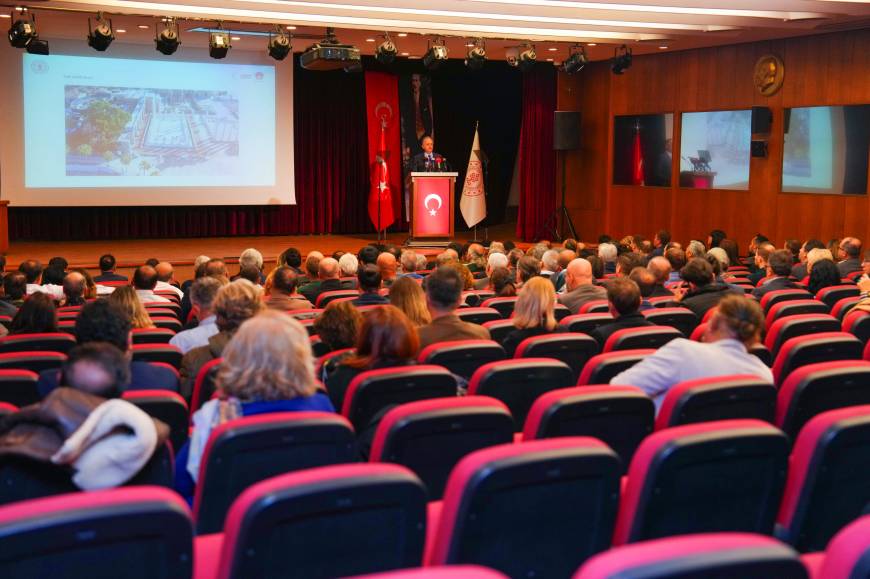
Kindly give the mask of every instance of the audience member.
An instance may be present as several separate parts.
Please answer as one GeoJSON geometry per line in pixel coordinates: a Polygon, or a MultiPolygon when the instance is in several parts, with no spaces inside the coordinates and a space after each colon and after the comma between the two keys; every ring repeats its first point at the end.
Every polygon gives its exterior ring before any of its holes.
{"type": "Polygon", "coordinates": [[[45,333],[54,333],[58,331],[57,322],[57,311],[53,300],[47,294],[37,293],[25,301],[12,320],[9,330],[10,335],[45,333]]]}
{"type": "Polygon", "coordinates": [[[472,243],[468,248],[466,254],[466,260],[468,269],[473,273],[484,272],[486,265],[486,252],[483,246],[477,243],[472,243]]]}
{"type": "Polygon", "coordinates": [[[389,304],[388,298],[379,294],[382,282],[380,271],[376,265],[368,264],[360,268],[358,276],[358,284],[360,292],[360,296],[350,302],[355,306],[378,305],[389,304]]]}
{"type": "Polygon", "coordinates": [[[719,247],[725,251],[728,257],[729,266],[740,266],[741,262],[739,256],[739,249],[738,244],[733,240],[729,239],[725,239],[720,242],[719,247]]]}
{"type": "MultiPolygon", "coordinates": [[[[25,275],[27,285],[38,285],[42,274],[43,268],[42,264],[38,260],[32,259],[28,259],[19,265],[18,271],[25,275]]],[[[28,293],[32,293],[28,288],[28,293]]]]}
{"type": "Polygon", "coordinates": [[[24,298],[26,294],[27,283],[25,274],[18,272],[13,272],[6,275],[3,280],[4,294],[2,307],[0,307],[0,313],[7,315],[14,315],[24,302],[24,298]]]}
{"type": "Polygon", "coordinates": [[[621,254],[617,259],[616,274],[622,276],[628,276],[636,267],[644,267],[645,263],[641,254],[636,252],[629,252],[621,254]]]}
{"type": "Polygon", "coordinates": [[[558,295],[558,302],[566,306],[572,314],[577,314],[582,306],[590,301],[607,299],[607,291],[602,287],[593,285],[592,267],[589,261],[583,258],[576,258],[567,266],[566,273],[565,293],[558,295]]]}
{"type": "Polygon", "coordinates": [[[722,230],[718,229],[713,229],[708,236],[706,246],[711,249],[719,247],[722,241],[727,238],[727,234],[722,230]]]}
{"type": "Polygon", "coordinates": [[[459,273],[454,269],[442,265],[429,275],[426,280],[426,292],[427,304],[432,320],[430,324],[419,328],[420,345],[421,349],[431,344],[445,341],[469,339],[489,339],[490,335],[488,330],[479,325],[462,321],[455,313],[461,302],[463,287],[463,280],[459,273]]]}
{"type": "Polygon", "coordinates": [[[474,281],[474,289],[484,289],[491,287],[490,280],[494,269],[499,268],[507,269],[509,262],[508,257],[502,253],[495,252],[490,254],[487,258],[487,262],[485,270],[485,276],[482,278],[474,281]]]}
{"type": "Polygon", "coordinates": [[[772,291],[799,287],[789,279],[792,269],[792,253],[788,250],[776,250],[768,256],[766,274],[768,279],[760,286],[755,288],[752,292],[753,297],[759,300],[766,294],[772,291]]]}
{"type": "Polygon", "coordinates": [[[126,386],[131,381],[130,367],[123,352],[115,346],[107,342],[91,342],[75,346],[68,354],[68,359],[64,362],[61,372],[60,384],[96,396],[107,399],[120,398],[126,386]]]}
{"type": "Polygon", "coordinates": [[[616,262],[618,255],[618,251],[617,246],[608,242],[599,244],[598,249],[598,256],[604,264],[604,274],[616,274],[616,262]]]}
{"type": "Polygon", "coordinates": [[[834,259],[830,251],[826,248],[822,248],[818,249],[813,249],[808,252],[807,257],[807,270],[808,274],[811,272],[813,267],[817,262],[825,260],[834,262],[834,259]]]}
{"type": "Polygon", "coordinates": [[[83,268],[72,268],[69,273],[77,273],[83,276],[85,286],[84,297],[87,300],[97,299],[98,295],[109,295],[113,292],[115,288],[103,286],[98,286],[89,272],[83,268]]]}
{"type": "Polygon", "coordinates": [[[159,261],[157,258],[150,258],[145,261],[144,265],[154,268],[158,265],[159,261]]]}
{"type": "Polygon", "coordinates": [[[397,261],[394,255],[388,252],[383,252],[378,257],[376,264],[380,272],[383,287],[390,287],[396,279],[397,273],[397,261]]]}
{"type": "Polygon", "coordinates": [[[515,297],[517,293],[515,277],[507,267],[497,267],[492,269],[489,278],[489,283],[488,288],[493,291],[496,297],[515,297]]]}
{"type": "Polygon", "coordinates": [[[130,286],[123,286],[118,288],[109,296],[108,301],[119,308],[119,310],[125,313],[130,320],[132,329],[137,329],[154,328],[155,325],[146,309],[138,298],[135,290],[130,286]]]}
{"type": "MultiPolygon", "coordinates": [[[[316,259],[317,263],[316,280],[313,280],[299,288],[299,292],[312,304],[316,304],[319,296],[326,292],[335,291],[343,289],[340,277],[340,271],[339,264],[334,258],[324,258],[322,259],[316,259]]],[[[307,260],[306,264],[310,264],[307,260]]]]}
{"type": "Polygon", "coordinates": [[[429,264],[427,259],[424,254],[420,253],[421,254],[417,254],[417,272],[427,271],[429,268],[429,264]]]}
{"type": "Polygon", "coordinates": [[[512,358],[519,344],[527,338],[561,331],[554,314],[555,292],[552,283],[542,277],[530,279],[520,290],[512,318],[514,328],[504,339],[502,343],[508,358],[512,358]]]}
{"type": "Polygon", "coordinates": [[[425,294],[420,284],[408,277],[400,277],[392,286],[390,290],[389,299],[390,304],[396,307],[403,312],[415,327],[423,326],[431,323],[431,317],[427,308],[425,294]]]}
{"type": "Polygon", "coordinates": [[[839,245],[838,256],[840,260],[837,264],[838,269],[841,277],[844,278],[851,273],[862,270],[861,257],[860,259],[862,245],[861,240],[854,237],[845,237],[839,245]]]}
{"type": "Polygon", "coordinates": [[[453,261],[444,265],[448,267],[455,269],[459,274],[463,281],[463,291],[471,291],[475,289],[475,281],[474,276],[467,266],[457,261],[453,261]]]}
{"type": "MultiPolygon", "coordinates": [[[[184,355],[196,348],[207,346],[210,338],[219,333],[216,314],[214,308],[214,303],[219,292],[228,282],[226,278],[202,277],[194,282],[190,291],[192,303],[195,309],[198,322],[196,327],[179,332],[171,338],[169,343],[179,348],[184,355]]],[[[289,267],[281,266],[287,269],[292,272],[289,267]]]]}
{"type": "Polygon", "coordinates": [[[756,248],[754,262],[755,270],[749,275],[749,283],[755,287],[767,274],[767,263],[770,256],[776,250],[774,246],[768,242],[763,242],[758,244],[756,248]]]}
{"type": "Polygon", "coordinates": [[[233,279],[245,279],[249,281],[255,285],[261,285],[261,272],[255,267],[250,265],[246,265],[241,267],[238,275],[233,279]]]}
{"type": "Polygon", "coordinates": [[[239,265],[240,271],[247,267],[254,267],[259,273],[259,281],[256,285],[261,285],[265,282],[265,277],[262,273],[264,262],[262,254],[254,248],[248,248],[241,253],[239,259],[239,265]]]}
{"type": "Polygon", "coordinates": [[[810,269],[809,280],[807,289],[814,295],[824,288],[841,284],[840,270],[832,260],[822,259],[815,262],[810,269]]]}
{"type": "Polygon", "coordinates": [[[154,293],[157,283],[157,272],[152,266],[144,265],[136,269],[134,273],[132,283],[140,300],[144,303],[167,303],[172,301],[167,298],[154,293]]]}
{"type": "Polygon", "coordinates": [[[664,284],[670,281],[671,268],[670,263],[665,257],[658,256],[652,258],[649,262],[648,267],[649,271],[654,275],[656,282],[650,297],[674,297],[673,292],[666,288],[664,284]]]}
{"type": "Polygon", "coordinates": [[[651,326],[655,325],[646,319],[639,311],[642,301],[640,290],[635,282],[625,277],[620,277],[609,280],[606,290],[610,313],[614,317],[614,321],[600,326],[588,333],[599,343],[599,347],[603,348],[611,335],[620,329],[651,326]]]}
{"type": "Polygon", "coordinates": [[[297,275],[301,275],[303,273],[301,269],[302,259],[300,251],[296,247],[291,247],[286,250],[278,257],[277,264],[279,266],[287,266],[294,270],[297,275]]]}
{"type": "Polygon", "coordinates": [[[60,305],[67,306],[82,306],[85,302],[86,280],[82,274],[77,272],[69,272],[63,281],[63,298],[60,305]]]}
{"type": "Polygon", "coordinates": [[[183,297],[184,293],[178,286],[178,282],[174,279],[174,269],[171,263],[164,261],[157,264],[155,268],[158,277],[158,281],[155,288],[156,291],[170,291],[176,294],[180,300],[183,297]]]}
{"type": "Polygon", "coordinates": [[[359,268],[359,260],[353,253],[347,252],[339,260],[340,276],[344,278],[354,278],[352,287],[356,287],[356,278],[359,268]]]}
{"type": "Polygon", "coordinates": [[[418,254],[412,250],[406,250],[402,252],[400,260],[403,272],[402,277],[408,277],[412,279],[421,279],[424,277],[417,273],[418,267],[418,254]]]}
{"type": "Polygon", "coordinates": [[[651,253],[652,257],[663,257],[667,246],[671,240],[670,231],[662,229],[655,234],[653,241],[653,245],[654,247],[651,253]]]}
{"type": "MultiPolygon", "coordinates": [[[[730,293],[736,293],[734,289],[725,284],[715,282],[715,278],[712,267],[705,259],[695,258],[688,262],[682,269],[680,273],[681,277],[688,285],[688,289],[679,299],[680,305],[693,311],[700,322],[708,310],[716,306],[720,300],[730,293]]],[[[737,290],[742,295],[742,290],[737,290]]]]}
{"type": "Polygon", "coordinates": [[[796,239],[788,239],[784,242],[783,249],[788,250],[792,255],[793,263],[797,263],[799,259],[800,250],[802,245],[800,241],[796,239]]]}
{"type": "MultiPolygon", "coordinates": [[[[297,292],[297,281],[298,277],[295,271],[288,266],[279,266],[270,273],[271,285],[268,292],[268,297],[265,303],[268,308],[283,311],[289,311],[311,309],[315,307],[306,297],[297,292]]],[[[336,263],[334,259],[328,258],[331,262],[336,263]]],[[[321,262],[321,270],[325,266],[321,262]]],[[[320,291],[314,294],[319,295],[320,291]]]]}
{"type": "Polygon", "coordinates": [[[43,271],[41,281],[43,285],[63,286],[63,281],[66,275],[66,271],[58,266],[48,266],[43,271]]]}
{"type": "Polygon", "coordinates": [[[680,273],[682,268],[686,265],[687,261],[686,253],[682,249],[676,248],[671,248],[666,250],[664,256],[670,264],[670,272],[668,282],[678,282],[682,280],[680,273]]]}
{"type": "Polygon", "coordinates": [[[726,251],[721,247],[717,246],[712,248],[707,253],[707,257],[712,256],[717,262],[722,275],[726,277],[730,264],[730,260],[726,251]]]}
{"type": "Polygon", "coordinates": [[[360,249],[358,255],[358,259],[360,266],[369,265],[376,265],[377,259],[380,253],[376,247],[372,245],[367,245],[360,249]]]}
{"type": "Polygon", "coordinates": [[[699,241],[695,240],[691,240],[687,246],[685,252],[687,262],[694,258],[705,258],[706,254],[706,249],[704,246],[704,244],[699,241]]]}
{"type": "Polygon", "coordinates": [[[654,274],[645,267],[640,266],[634,268],[631,272],[628,277],[637,284],[642,300],[639,310],[642,311],[655,308],[649,300],[656,286],[656,278],[654,274]]]}
{"type": "Polygon", "coordinates": [[[559,251],[551,249],[546,251],[545,251],[541,259],[541,268],[540,275],[550,280],[555,286],[555,278],[561,270],[559,263],[559,251]]]}
{"type": "Polygon", "coordinates": [[[795,264],[792,269],[791,276],[796,280],[801,281],[808,277],[809,273],[808,268],[808,254],[814,249],[825,249],[824,243],[817,239],[808,239],[802,246],[799,252],[799,258],[800,262],[795,264]]]}
{"type": "Polygon", "coordinates": [[[516,266],[516,274],[517,288],[520,288],[529,280],[540,275],[541,269],[541,261],[530,255],[526,255],[519,259],[516,266]]]}
{"type": "Polygon", "coordinates": [[[319,336],[321,340],[331,351],[335,351],[353,347],[357,340],[362,322],[362,316],[358,309],[346,301],[341,302],[332,302],[328,304],[323,313],[315,319],[313,326],[315,334],[319,336]]]}

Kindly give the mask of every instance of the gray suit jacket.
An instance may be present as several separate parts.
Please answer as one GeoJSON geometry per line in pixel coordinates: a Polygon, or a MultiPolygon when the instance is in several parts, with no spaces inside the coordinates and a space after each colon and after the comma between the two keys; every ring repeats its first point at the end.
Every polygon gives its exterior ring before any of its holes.
{"type": "Polygon", "coordinates": [[[571,314],[577,314],[579,310],[585,303],[595,300],[607,300],[607,292],[605,288],[589,284],[579,286],[570,291],[558,296],[558,301],[569,309],[571,314]]]}

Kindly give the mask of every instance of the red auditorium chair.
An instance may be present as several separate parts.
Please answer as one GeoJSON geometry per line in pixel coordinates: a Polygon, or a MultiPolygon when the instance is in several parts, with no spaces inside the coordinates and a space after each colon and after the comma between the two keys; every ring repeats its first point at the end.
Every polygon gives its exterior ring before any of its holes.
{"type": "Polygon", "coordinates": [[[781,302],[802,299],[813,299],[813,295],[809,291],[801,289],[785,289],[770,291],[763,295],[759,303],[762,309],[765,313],[774,305],[781,302]]]}
{"type": "Polygon", "coordinates": [[[285,576],[313,579],[329,579],[420,566],[426,531],[426,489],[413,473],[401,466],[388,464],[348,464],[322,467],[273,477],[253,485],[242,493],[229,510],[222,533],[196,538],[197,577],[221,579],[242,579],[285,576]]]}
{"type": "Polygon", "coordinates": [[[577,314],[568,316],[562,319],[559,323],[561,327],[566,328],[569,332],[582,333],[588,334],[593,330],[602,325],[612,322],[614,318],[610,313],[586,313],[584,314],[577,314]]]}
{"type": "Polygon", "coordinates": [[[656,419],[656,430],[688,424],[734,419],[757,419],[773,424],[775,415],[777,391],[774,385],[751,375],[733,375],[684,381],[673,386],[665,396],[656,419]]]}
{"type": "Polygon", "coordinates": [[[468,380],[478,368],[490,362],[506,359],[506,354],[501,345],[491,340],[457,340],[436,343],[423,348],[419,354],[417,361],[421,364],[429,364],[442,366],[468,380]]]}
{"type": "Polygon", "coordinates": [[[775,278],[777,276],[771,275],[770,275],[762,277],[758,282],[755,283],[756,287],[760,287],[762,286],[768,281],[775,278]]]}
{"type": "Polygon", "coordinates": [[[498,570],[511,577],[565,577],[591,556],[608,548],[618,501],[621,467],[617,455],[601,441],[585,437],[565,437],[498,446],[478,451],[463,458],[450,475],[442,504],[433,503],[430,509],[430,525],[437,523],[427,548],[427,565],[478,564],[498,570]]]}
{"type": "Polygon", "coordinates": [[[316,331],[314,327],[314,323],[317,318],[307,318],[298,320],[300,323],[306,330],[310,337],[311,336],[316,335],[316,331]]]}
{"type": "Polygon", "coordinates": [[[842,321],[853,306],[863,299],[859,296],[851,296],[838,300],[831,310],[831,315],[842,321]]]}
{"type": "Polygon", "coordinates": [[[812,299],[802,299],[800,300],[790,300],[773,305],[767,312],[765,316],[765,327],[770,328],[776,320],[783,317],[801,314],[828,314],[830,309],[826,304],[818,300],[812,299]]]}
{"type": "Polygon", "coordinates": [[[59,321],[64,320],[76,320],[79,314],[79,310],[77,308],[76,310],[66,311],[58,311],[57,318],[59,321]]]}
{"type": "Polygon", "coordinates": [[[864,405],[825,412],[812,418],[800,432],[793,448],[785,491],[777,519],[777,536],[802,552],[822,551],[834,535],[842,528],[865,513],[870,500],[870,472],[867,467],[870,462],[870,406],[864,405]]]}
{"type": "Polygon", "coordinates": [[[600,300],[592,300],[585,303],[578,309],[578,314],[597,313],[609,313],[609,302],[605,299],[600,300]]]}
{"type": "Polygon", "coordinates": [[[180,368],[183,355],[180,349],[175,346],[167,344],[134,344],[131,349],[132,355],[134,361],[152,362],[160,362],[168,364],[176,368],[180,368]]]}
{"type": "Polygon", "coordinates": [[[701,323],[691,332],[690,338],[692,341],[703,342],[708,327],[708,323],[701,323]]]}
{"type": "Polygon", "coordinates": [[[181,323],[177,318],[169,317],[156,316],[151,318],[154,325],[158,328],[168,329],[173,331],[177,333],[182,331],[183,327],[181,323]]]}
{"type": "Polygon", "coordinates": [[[347,298],[351,298],[355,299],[359,297],[359,291],[355,290],[335,290],[321,293],[318,296],[315,303],[316,308],[324,308],[331,302],[337,299],[347,298]]]}
{"type": "Polygon", "coordinates": [[[523,430],[523,441],[569,436],[587,436],[602,440],[621,457],[623,470],[627,468],[640,442],[653,431],[655,409],[653,401],[635,386],[580,386],[550,391],[537,398],[527,416],[523,430]]]}
{"type": "Polygon", "coordinates": [[[172,302],[146,302],[142,305],[148,310],[167,310],[172,311],[176,318],[180,320],[182,311],[181,307],[178,303],[172,302]]]}
{"type": "Polygon", "coordinates": [[[39,375],[36,373],[28,370],[8,369],[2,369],[0,372],[0,401],[22,407],[39,402],[41,398],[38,391],[37,386],[39,375]]]}
{"type": "Polygon", "coordinates": [[[851,281],[856,282],[864,275],[864,271],[862,270],[857,270],[859,271],[855,271],[848,273],[845,277],[845,279],[849,279],[851,281]]]}
{"type": "Polygon", "coordinates": [[[449,566],[436,566],[423,568],[409,569],[359,576],[353,579],[507,579],[506,576],[494,570],[479,566],[471,565],[451,565],[449,566]]]}
{"type": "Polygon", "coordinates": [[[850,524],[835,535],[823,553],[815,553],[803,556],[802,559],[809,572],[812,579],[856,579],[870,577],[870,516],[863,516],[850,524]]]}
{"type": "Polygon", "coordinates": [[[658,349],[674,339],[684,337],[682,333],[675,328],[667,326],[652,326],[646,327],[626,328],[615,332],[609,336],[603,348],[603,352],[608,352],[647,348],[652,349],[658,349]]]}
{"type": "Polygon", "coordinates": [[[354,462],[354,432],[347,420],[335,414],[322,412],[278,412],[245,417],[224,423],[212,432],[202,456],[194,501],[194,506],[197,534],[216,533],[223,527],[225,517],[233,502],[242,492],[253,484],[283,473],[339,463],[354,462]]]}
{"type": "Polygon", "coordinates": [[[594,355],[598,354],[599,348],[597,341],[588,335],[581,333],[566,333],[559,333],[547,334],[526,338],[518,345],[514,354],[514,359],[529,358],[549,358],[564,362],[571,370],[573,378],[572,384],[576,382],[584,366],[594,355]]]}
{"type": "Polygon", "coordinates": [[[481,302],[483,301],[479,295],[471,292],[472,291],[463,291],[461,295],[461,303],[460,307],[476,307],[480,306],[481,302]]]}
{"type": "Polygon", "coordinates": [[[11,316],[1,315],[0,316],[0,325],[4,326],[8,331],[11,328],[12,318],[11,316]]]}
{"type": "MultiPolygon", "coordinates": [[[[180,310],[171,309],[167,308],[151,307],[146,307],[146,311],[151,318],[158,317],[165,317],[174,318],[180,320],[180,310]]],[[[189,314],[188,320],[192,319],[189,314]]]]}
{"type": "Polygon", "coordinates": [[[808,421],[815,416],[828,411],[846,407],[870,404],[870,362],[858,360],[846,360],[811,364],[797,369],[789,375],[781,385],[778,392],[775,424],[794,439],[808,421]]]}
{"type": "Polygon", "coordinates": [[[61,352],[65,354],[76,345],[76,340],[70,334],[60,332],[56,333],[43,333],[21,334],[7,336],[0,338],[0,353],[20,352],[29,351],[38,351],[61,352]]]}
{"type": "Polygon", "coordinates": [[[833,308],[834,306],[839,300],[850,297],[855,297],[860,295],[860,290],[854,285],[837,285],[823,288],[817,292],[815,298],[825,303],[829,308],[833,308]]]}
{"type": "Polygon", "coordinates": [[[456,379],[446,368],[434,365],[418,365],[371,370],[360,373],[351,381],[346,392],[341,412],[351,423],[357,431],[363,431],[379,413],[393,406],[415,401],[436,398],[455,398],[457,393],[456,379]]]}
{"type": "Polygon", "coordinates": [[[162,290],[154,290],[154,294],[158,296],[166,298],[175,303],[180,303],[180,299],[178,295],[175,291],[167,289],[162,290]]]}
{"type": "Polygon", "coordinates": [[[518,298],[516,297],[494,297],[484,300],[480,305],[484,307],[492,308],[498,311],[501,316],[505,319],[510,318],[514,311],[515,305],[518,298]]]}
{"type": "Polygon", "coordinates": [[[486,300],[490,298],[495,297],[495,292],[491,290],[470,290],[463,292],[463,296],[477,296],[479,304],[486,300]]]}
{"type": "Polygon", "coordinates": [[[501,344],[508,334],[514,330],[513,320],[509,319],[503,319],[499,318],[498,320],[488,321],[483,323],[482,326],[486,328],[490,333],[491,340],[501,344]]]}
{"type": "Polygon", "coordinates": [[[0,535],[3,547],[0,551],[0,577],[86,577],[90,579],[107,579],[128,576],[168,579],[188,579],[192,577],[193,557],[192,524],[188,507],[180,497],[168,489],[152,487],[138,487],[89,492],[82,492],[28,501],[0,508],[0,535]]]}
{"type": "Polygon", "coordinates": [[[345,357],[355,352],[355,348],[345,348],[329,352],[317,358],[315,366],[315,375],[319,380],[324,374],[324,368],[329,368],[340,359],[345,357]]]}
{"type": "Polygon", "coordinates": [[[547,358],[524,358],[492,362],[480,367],[474,374],[468,384],[469,395],[489,396],[503,402],[510,410],[515,422],[515,430],[521,431],[528,412],[532,405],[539,396],[549,391],[570,386],[574,383],[572,371],[564,362],[547,358]]]}
{"type": "Polygon", "coordinates": [[[758,357],[768,368],[772,367],[773,363],[773,357],[770,351],[762,344],[759,343],[749,348],[749,353],[758,357]]]}
{"type": "Polygon", "coordinates": [[[560,322],[571,314],[569,309],[564,305],[560,303],[556,303],[554,307],[554,316],[558,323],[560,322]]]}
{"type": "Polygon", "coordinates": [[[189,420],[189,410],[184,398],[172,391],[153,389],[155,390],[129,390],[123,393],[123,399],[137,406],[151,416],[164,422],[170,429],[170,439],[175,453],[179,452],[184,444],[188,440],[189,420]]]}
{"type": "Polygon", "coordinates": [[[798,368],[811,364],[840,360],[861,360],[863,351],[863,344],[853,335],[842,332],[823,332],[821,333],[792,338],[783,343],[775,359],[772,369],[774,380],[777,385],[782,385],[791,373],[798,368]]]}
{"type": "Polygon", "coordinates": [[[311,347],[313,356],[316,358],[319,358],[329,353],[330,350],[329,345],[322,341],[319,335],[313,335],[309,336],[309,340],[311,347]]]}
{"type": "Polygon", "coordinates": [[[789,448],[788,437],[771,425],[757,420],[726,420],[669,428],[652,434],[641,443],[629,467],[627,483],[624,487],[613,542],[617,545],[682,534],[729,531],[752,532],[767,534],[772,532],[785,480],[789,448]]]}
{"type": "Polygon", "coordinates": [[[214,396],[216,389],[216,385],[215,381],[219,367],[222,362],[222,358],[216,358],[205,363],[199,370],[195,379],[191,398],[190,409],[191,415],[201,408],[203,404],[209,400],[214,396]]]}
{"type": "Polygon", "coordinates": [[[846,314],[842,324],[842,331],[847,332],[855,336],[865,344],[870,343],[870,312],[859,310],[852,310],[846,314]]]}
{"type": "Polygon", "coordinates": [[[839,332],[842,324],[834,317],[828,314],[799,314],[780,318],[776,321],[767,330],[764,342],[765,346],[771,353],[775,357],[784,343],[791,338],[825,332],[839,332]]]}
{"type": "Polygon", "coordinates": [[[314,309],[307,309],[291,310],[286,313],[297,320],[316,319],[323,311],[323,309],[316,308],[314,309]]]}
{"type": "Polygon", "coordinates": [[[641,312],[647,320],[657,325],[673,327],[680,331],[684,337],[688,337],[699,323],[697,316],[689,309],[682,307],[668,307],[664,308],[657,308],[645,310],[641,312]]]}
{"type": "Polygon", "coordinates": [[[19,407],[13,404],[6,402],[0,402],[0,417],[18,412],[19,407]]]}
{"type": "Polygon", "coordinates": [[[578,570],[572,579],[626,579],[630,577],[642,577],[646,579],[692,579],[715,578],[766,579],[806,579],[806,571],[798,555],[793,549],[770,537],[747,533],[707,533],[657,539],[615,548],[594,557],[588,561],[578,570]]]}
{"type": "Polygon", "coordinates": [[[499,311],[491,307],[469,307],[467,308],[460,308],[455,311],[456,315],[463,321],[482,325],[486,322],[504,319],[499,312],[499,311]]]}
{"type": "Polygon", "coordinates": [[[58,352],[27,351],[25,352],[16,352],[0,354],[0,370],[11,369],[28,370],[37,373],[46,370],[59,369],[67,359],[66,354],[58,352]]]}
{"type": "Polygon", "coordinates": [[[141,344],[167,344],[176,334],[173,330],[162,328],[138,328],[132,330],[132,339],[134,345],[141,344]]]}
{"type": "Polygon", "coordinates": [[[577,382],[578,386],[593,384],[608,384],[613,377],[655,352],[651,349],[641,349],[637,350],[629,350],[605,353],[594,356],[586,363],[577,382]]]}
{"type": "Polygon", "coordinates": [[[677,304],[675,296],[660,296],[654,297],[648,299],[649,303],[654,306],[659,308],[664,307],[673,307],[677,304]]]}
{"type": "Polygon", "coordinates": [[[473,396],[427,400],[403,404],[389,411],[377,427],[370,455],[370,462],[389,462],[403,465],[413,471],[427,487],[429,500],[441,500],[449,473],[460,459],[471,452],[487,447],[513,442],[514,422],[507,406],[489,396],[473,396]]]}

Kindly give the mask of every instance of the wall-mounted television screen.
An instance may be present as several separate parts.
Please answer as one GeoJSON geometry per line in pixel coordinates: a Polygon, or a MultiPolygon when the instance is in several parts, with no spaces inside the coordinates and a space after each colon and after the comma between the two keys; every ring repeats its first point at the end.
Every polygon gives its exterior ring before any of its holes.
{"type": "Polygon", "coordinates": [[[868,162],[870,155],[870,105],[854,105],[850,106],[825,106],[785,109],[785,133],[782,175],[782,192],[845,194],[867,194],[868,162]]]}
{"type": "Polygon", "coordinates": [[[613,184],[620,185],[671,186],[672,156],[673,113],[658,114],[615,116],[614,124],[613,184]]]}
{"type": "Polygon", "coordinates": [[[680,157],[680,186],[685,187],[717,189],[748,190],[749,182],[751,135],[751,110],[735,110],[731,111],[718,111],[683,113],[681,118],[680,157]]]}

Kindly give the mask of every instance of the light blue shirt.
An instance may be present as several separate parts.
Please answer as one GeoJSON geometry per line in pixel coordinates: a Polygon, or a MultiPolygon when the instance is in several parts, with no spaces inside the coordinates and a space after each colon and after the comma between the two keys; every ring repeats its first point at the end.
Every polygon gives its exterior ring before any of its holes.
{"type": "Polygon", "coordinates": [[[630,368],[617,375],[609,382],[613,385],[631,385],[639,388],[654,400],[657,413],[667,392],[675,385],[684,381],[709,377],[736,375],[755,375],[772,384],[774,380],[771,370],[756,356],[748,352],[740,341],[733,339],[725,339],[710,343],[703,343],[680,338],[669,342],[655,352],[630,368]]]}
{"type": "Polygon", "coordinates": [[[197,327],[177,333],[176,335],[172,337],[169,343],[179,348],[184,354],[195,348],[207,345],[209,338],[220,332],[216,324],[216,316],[213,315],[202,320],[197,327]]]}

